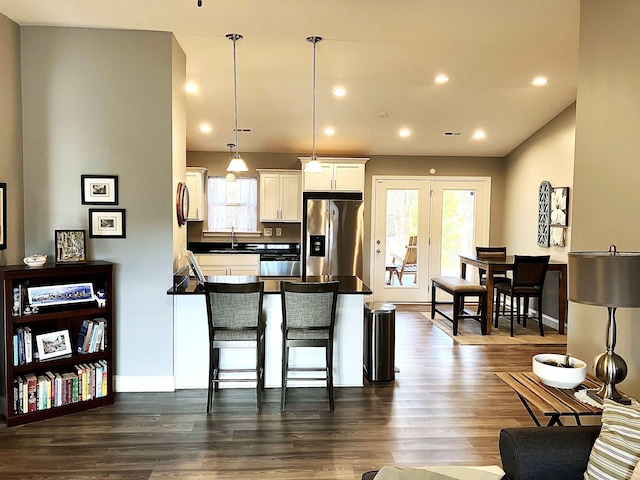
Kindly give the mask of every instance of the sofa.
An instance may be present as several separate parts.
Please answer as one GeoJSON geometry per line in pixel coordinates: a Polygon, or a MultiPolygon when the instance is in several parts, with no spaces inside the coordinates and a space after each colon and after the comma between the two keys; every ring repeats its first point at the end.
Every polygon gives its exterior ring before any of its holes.
{"type": "MultiPolygon", "coordinates": [[[[600,425],[595,426],[530,427],[509,428],[501,430],[499,438],[499,447],[502,464],[506,480],[582,480],[592,447],[600,432],[600,425]]],[[[378,471],[372,471],[362,474],[362,480],[372,480],[378,471]]]]}

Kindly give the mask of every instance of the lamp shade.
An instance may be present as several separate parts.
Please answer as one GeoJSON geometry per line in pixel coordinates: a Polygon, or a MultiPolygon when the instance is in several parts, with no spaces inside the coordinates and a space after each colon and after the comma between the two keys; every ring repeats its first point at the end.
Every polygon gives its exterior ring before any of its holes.
{"type": "Polygon", "coordinates": [[[593,305],[611,307],[640,308],[640,252],[616,252],[614,246],[611,252],[601,251],[571,252],[568,255],[569,287],[569,300],[574,302],[593,305]]]}
{"type": "Polygon", "coordinates": [[[248,168],[246,164],[243,159],[238,156],[231,159],[231,160],[227,168],[227,171],[232,172],[244,172],[248,171],[248,168]]]}

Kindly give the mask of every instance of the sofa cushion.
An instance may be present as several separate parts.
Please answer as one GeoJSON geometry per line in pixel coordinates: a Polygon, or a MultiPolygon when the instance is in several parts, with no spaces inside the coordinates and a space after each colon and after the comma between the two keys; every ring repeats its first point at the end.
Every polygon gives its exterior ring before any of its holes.
{"type": "Polygon", "coordinates": [[[600,434],[596,440],[590,455],[585,474],[585,480],[609,480],[613,478],[620,480],[630,480],[634,469],[640,459],[640,406],[635,399],[631,405],[622,405],[606,398],[603,403],[602,426],[600,434]]]}

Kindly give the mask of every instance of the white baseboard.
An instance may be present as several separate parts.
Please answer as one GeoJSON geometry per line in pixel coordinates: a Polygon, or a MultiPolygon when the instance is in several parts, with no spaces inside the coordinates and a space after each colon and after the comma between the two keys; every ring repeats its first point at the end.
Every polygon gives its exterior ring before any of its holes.
{"type": "Polygon", "coordinates": [[[130,376],[114,375],[115,391],[118,392],[171,392],[175,391],[175,381],[173,376],[130,376]]]}

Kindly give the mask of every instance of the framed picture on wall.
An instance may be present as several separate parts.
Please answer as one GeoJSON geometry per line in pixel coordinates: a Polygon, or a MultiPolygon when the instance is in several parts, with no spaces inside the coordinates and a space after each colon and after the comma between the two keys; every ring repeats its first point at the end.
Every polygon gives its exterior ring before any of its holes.
{"type": "Polygon", "coordinates": [[[89,234],[90,238],[126,238],[126,226],[125,209],[89,209],[89,234]]]}
{"type": "Polygon", "coordinates": [[[569,187],[553,187],[551,195],[551,207],[550,226],[568,226],[568,219],[569,187]]]}
{"type": "Polygon", "coordinates": [[[118,205],[118,176],[112,175],[81,175],[82,204],[93,205],[118,205]]]}
{"type": "Polygon", "coordinates": [[[57,263],[82,263],[86,262],[86,253],[85,230],[55,230],[55,250],[56,254],[55,261],[57,263]]]}
{"type": "Polygon", "coordinates": [[[7,235],[6,231],[7,227],[7,218],[6,195],[6,183],[0,183],[0,249],[7,249],[7,235]]]}

